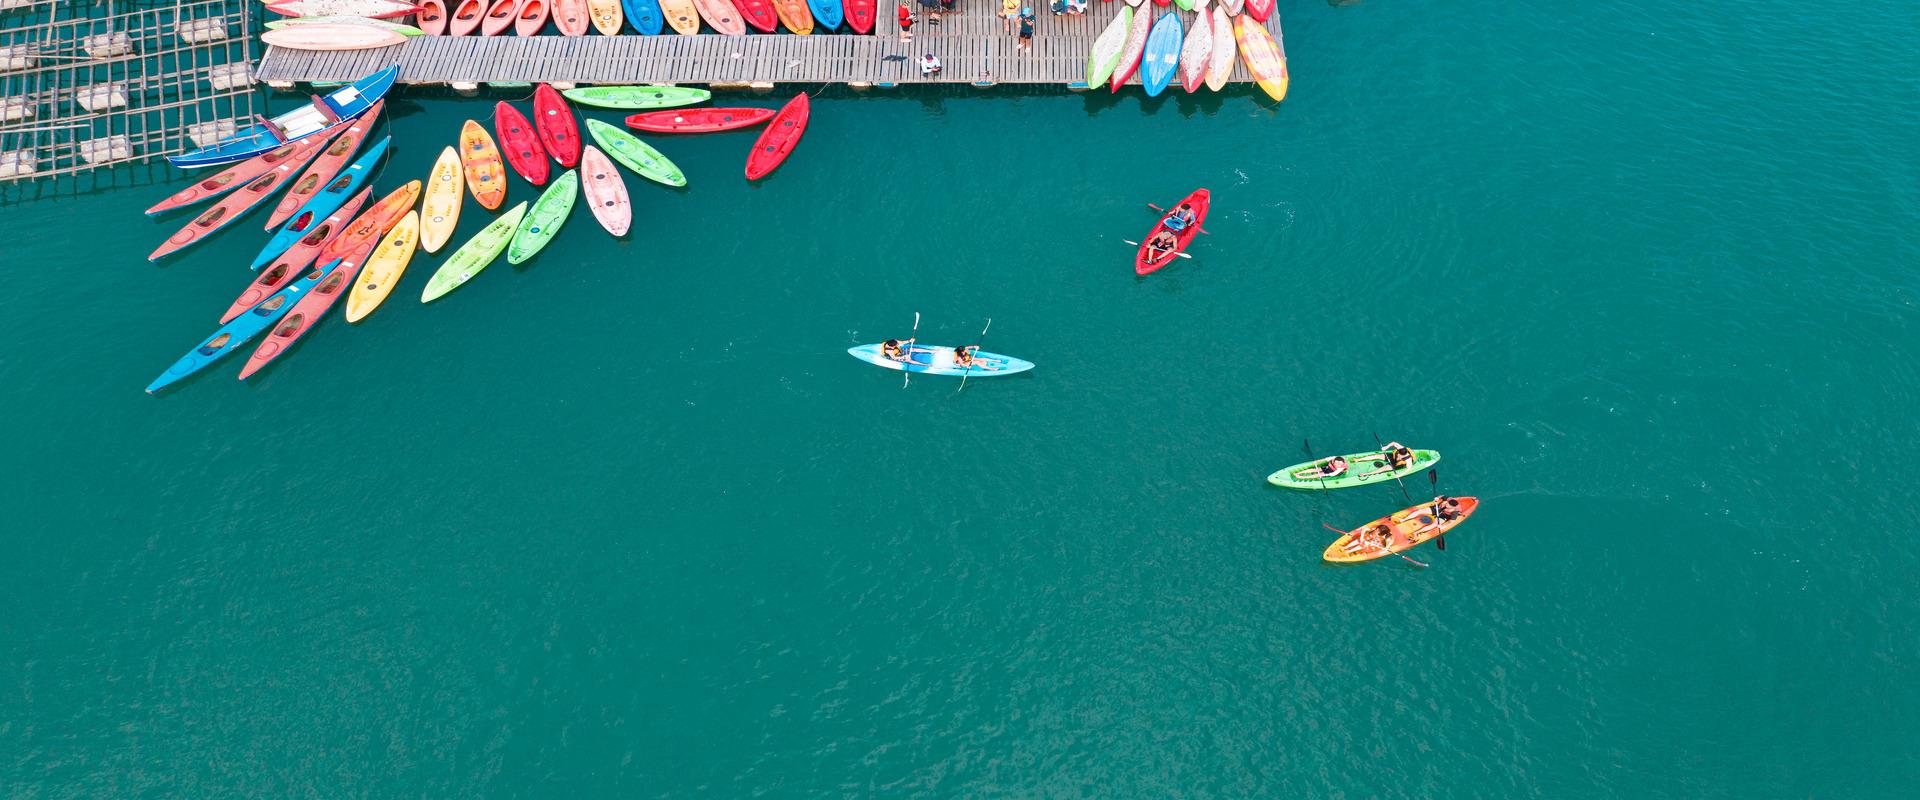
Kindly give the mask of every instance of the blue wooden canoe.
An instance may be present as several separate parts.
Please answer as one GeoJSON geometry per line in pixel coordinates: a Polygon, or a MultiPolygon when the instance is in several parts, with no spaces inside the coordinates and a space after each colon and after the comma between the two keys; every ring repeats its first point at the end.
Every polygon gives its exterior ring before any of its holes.
{"type": "Polygon", "coordinates": [[[251,268],[257,271],[290,249],[302,236],[306,235],[312,224],[335,212],[367,181],[379,159],[383,156],[390,142],[390,136],[384,138],[362,153],[360,157],[334,178],[282,224],[253,262],[251,268]]]}
{"type": "Polygon", "coordinates": [[[622,0],[626,18],[639,33],[646,35],[659,35],[663,29],[664,20],[662,10],[658,0],[622,0]]]}
{"type": "Polygon", "coordinates": [[[908,350],[908,363],[889,359],[880,354],[881,345],[877,343],[849,348],[848,353],[858,359],[886,368],[921,374],[982,377],[1014,374],[1032,369],[1035,365],[1031,362],[1009,356],[976,350],[976,366],[971,371],[953,365],[952,347],[913,345],[908,350]]]}
{"type": "Polygon", "coordinates": [[[305,276],[270,296],[264,301],[226,323],[165,371],[145,389],[149,394],[199,371],[238,349],[289,312],[303,295],[316,285],[341,263],[338,258],[323,266],[314,269],[305,276]]]}
{"type": "Polygon", "coordinates": [[[838,29],[844,21],[844,10],[841,0],[808,0],[808,4],[815,22],[820,26],[828,30],[838,29]]]}
{"type": "Polygon", "coordinates": [[[1184,28],[1177,13],[1167,13],[1157,18],[1147,41],[1140,71],[1145,90],[1148,96],[1157,96],[1167,87],[1177,71],[1177,65],[1184,38],[1184,28]]]}
{"type": "Polygon", "coordinates": [[[395,65],[375,73],[323,96],[314,96],[308,104],[268,120],[259,118],[260,123],[214,145],[183,154],[168,157],[173,166],[186,168],[216,165],[240,161],[274,150],[288,143],[327,131],[361,116],[388,93],[397,78],[399,66],[395,65]]]}

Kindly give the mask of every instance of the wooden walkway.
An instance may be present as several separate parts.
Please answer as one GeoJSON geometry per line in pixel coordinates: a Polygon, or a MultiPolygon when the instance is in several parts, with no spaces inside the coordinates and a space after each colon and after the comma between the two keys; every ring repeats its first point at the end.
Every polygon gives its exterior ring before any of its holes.
{"type": "MultiPolygon", "coordinates": [[[[1026,0],[1038,12],[1032,52],[1019,52],[1015,36],[1003,30],[994,0],[960,0],[962,11],[935,24],[918,2],[912,42],[900,41],[894,6],[883,4],[875,35],[827,34],[674,35],[646,36],[630,33],[620,36],[452,37],[418,36],[399,46],[363,51],[321,52],[268,48],[254,75],[260,81],[321,82],[350,81],[396,62],[402,66],[399,82],[410,84],[549,82],[585,84],[667,83],[680,84],[826,83],[906,84],[935,83],[1075,84],[1084,81],[1086,63],[1093,41],[1122,5],[1094,0],[1086,16],[1053,16],[1045,3],[1026,0]],[[920,77],[917,60],[930,52],[944,61],[944,73],[929,79],[920,77]]],[[[1183,25],[1191,22],[1195,13],[1147,3],[1141,7],[1159,14],[1180,13],[1183,25]]],[[[1237,58],[1233,82],[1253,80],[1237,58]]],[[[1277,14],[1266,25],[1279,37],[1277,14]]],[[[1177,74],[1171,92],[1179,92],[1177,74]]]]}

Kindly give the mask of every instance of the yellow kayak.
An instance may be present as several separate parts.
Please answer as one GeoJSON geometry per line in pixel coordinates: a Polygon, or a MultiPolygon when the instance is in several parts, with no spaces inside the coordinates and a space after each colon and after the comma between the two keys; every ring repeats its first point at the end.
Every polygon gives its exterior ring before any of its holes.
{"type": "Polygon", "coordinates": [[[357,322],[375,310],[387,297],[399,281],[414,254],[421,225],[421,215],[410,210],[405,217],[382,239],[369,256],[349,294],[345,312],[348,323],[357,322]]]}
{"type": "Polygon", "coordinates": [[[1357,563],[1376,559],[1408,550],[1449,531],[1463,522],[1477,509],[1478,500],[1474,497],[1457,497],[1460,512],[1454,519],[1442,522],[1435,517],[1432,503],[1423,503],[1372,521],[1343,535],[1327,547],[1323,554],[1323,560],[1333,563],[1357,563]],[[1386,547],[1382,549],[1376,527],[1387,527],[1386,547]],[[1350,552],[1347,546],[1355,541],[1358,535],[1364,542],[1350,552]]]}
{"type": "Polygon", "coordinates": [[[444,149],[432,168],[421,204],[422,227],[419,246],[430,253],[438,252],[450,238],[457,226],[465,192],[461,161],[455,148],[449,146],[444,149]]]}
{"type": "Polygon", "coordinates": [[[1246,14],[1234,18],[1234,32],[1241,58],[1260,86],[1267,94],[1277,101],[1283,100],[1288,90],[1289,80],[1284,52],[1262,24],[1252,20],[1246,14]]]}

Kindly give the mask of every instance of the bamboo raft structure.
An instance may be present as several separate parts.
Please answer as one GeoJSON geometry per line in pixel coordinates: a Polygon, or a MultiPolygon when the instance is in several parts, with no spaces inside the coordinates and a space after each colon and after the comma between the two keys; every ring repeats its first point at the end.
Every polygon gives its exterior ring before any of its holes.
{"type": "Polygon", "coordinates": [[[86,3],[45,0],[0,0],[0,183],[81,173],[121,164],[140,162],[212,143],[243,127],[254,114],[254,81],[250,71],[251,16],[248,4],[222,0],[190,0],[166,4],[106,1],[86,3]]]}
{"type": "MultiPolygon", "coordinates": [[[[638,35],[629,28],[621,36],[417,36],[392,47],[355,51],[318,52],[269,47],[256,69],[257,79],[275,84],[350,81],[395,63],[401,64],[399,83],[423,85],[501,83],[627,84],[646,83],[769,87],[781,83],[892,87],[913,84],[1051,84],[1084,89],[1086,64],[1093,41],[1123,6],[1117,2],[1093,2],[1084,16],[1053,16],[1045,4],[1028,0],[1037,13],[1032,52],[1019,52],[1016,39],[983,0],[936,25],[917,3],[912,42],[901,41],[894,5],[883,5],[872,36],[843,33],[718,35],[638,35]],[[928,79],[919,75],[918,60],[929,52],[943,60],[944,72],[928,79]]],[[[1137,12],[1180,13],[1185,24],[1194,14],[1146,3],[1137,12]]],[[[1232,83],[1252,82],[1252,76],[1237,58],[1232,83]]],[[[1279,17],[1276,13],[1265,25],[1277,35],[1279,17]]],[[[1168,94],[1182,93],[1176,84],[1168,94]]]]}

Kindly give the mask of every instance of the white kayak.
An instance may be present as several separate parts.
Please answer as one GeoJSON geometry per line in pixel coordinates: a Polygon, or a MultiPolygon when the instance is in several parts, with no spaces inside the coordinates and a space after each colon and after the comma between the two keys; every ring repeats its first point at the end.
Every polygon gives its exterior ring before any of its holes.
{"type": "Polygon", "coordinates": [[[1183,43],[1179,58],[1182,88],[1189,93],[1197,91],[1204,82],[1209,64],[1208,58],[1213,42],[1208,13],[1204,9],[1197,12],[1183,43]]]}
{"type": "Polygon", "coordinates": [[[953,364],[953,347],[912,345],[908,349],[908,361],[898,361],[881,356],[881,344],[869,344],[849,348],[848,353],[856,358],[878,366],[918,374],[983,377],[1014,374],[1032,369],[1035,365],[1031,362],[999,354],[976,350],[975,365],[971,370],[953,364]]]}
{"type": "Polygon", "coordinates": [[[1232,24],[1229,15],[1223,7],[1216,4],[1211,10],[1211,33],[1213,40],[1208,56],[1206,86],[1215,91],[1222,91],[1228,84],[1234,69],[1237,47],[1232,24]]]}

